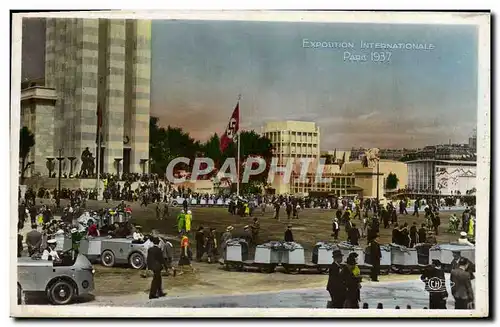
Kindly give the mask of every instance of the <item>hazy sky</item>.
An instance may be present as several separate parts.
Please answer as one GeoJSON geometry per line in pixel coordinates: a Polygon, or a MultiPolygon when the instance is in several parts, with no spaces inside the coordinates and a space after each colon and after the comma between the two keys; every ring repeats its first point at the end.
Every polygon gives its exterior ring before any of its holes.
{"type": "MultiPolygon", "coordinates": [[[[278,120],[300,120],[315,121],[321,128],[321,148],[327,150],[335,148],[366,147],[415,147],[449,142],[466,142],[477,122],[477,30],[475,26],[425,25],[389,25],[371,24],[242,22],[232,21],[161,21],[155,20],[152,31],[152,54],[151,115],[160,117],[161,125],[181,126],[198,139],[206,139],[210,134],[223,132],[240,93],[242,97],[240,110],[243,128],[260,130],[265,121],[278,120]],[[349,62],[344,60],[344,50],[359,55],[381,50],[360,50],[360,41],[392,43],[399,42],[434,44],[434,50],[392,50],[391,63],[349,62]],[[355,49],[303,48],[304,38],[312,41],[351,42],[355,44],[355,49]]],[[[23,28],[23,77],[33,78],[43,76],[44,38],[43,24],[33,22],[30,28],[23,28]]]]}
{"type": "Polygon", "coordinates": [[[321,149],[348,148],[353,146],[402,147],[414,147],[441,143],[466,141],[477,121],[477,29],[470,26],[295,23],[180,21],[153,21],[151,114],[160,117],[161,123],[182,126],[197,138],[203,139],[215,132],[223,132],[237,99],[238,92],[242,94],[241,109],[242,128],[259,129],[266,120],[304,120],[317,122],[322,130],[321,149]],[[360,41],[369,42],[404,42],[434,44],[434,50],[392,50],[391,63],[357,62],[344,62],[344,51],[361,54],[379,50],[360,50],[360,41]],[[356,49],[303,48],[303,40],[353,42],[356,49]]]}

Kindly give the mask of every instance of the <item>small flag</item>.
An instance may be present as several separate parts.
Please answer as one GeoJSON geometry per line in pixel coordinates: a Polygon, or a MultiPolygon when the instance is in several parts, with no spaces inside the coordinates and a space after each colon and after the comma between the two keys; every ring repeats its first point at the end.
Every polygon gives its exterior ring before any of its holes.
{"type": "Polygon", "coordinates": [[[220,152],[224,152],[227,147],[228,147],[230,143],[234,141],[237,135],[239,128],[239,100],[229,121],[228,125],[225,132],[222,136],[220,140],[220,152]]]}
{"type": "Polygon", "coordinates": [[[342,159],[339,163],[340,170],[342,167],[345,163],[345,158],[346,160],[345,156],[346,154],[344,151],[342,159]]]}

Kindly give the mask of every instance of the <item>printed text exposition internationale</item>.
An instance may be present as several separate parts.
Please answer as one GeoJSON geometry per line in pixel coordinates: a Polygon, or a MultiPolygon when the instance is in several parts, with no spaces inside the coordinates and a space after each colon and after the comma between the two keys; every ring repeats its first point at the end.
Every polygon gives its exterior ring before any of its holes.
{"type": "Polygon", "coordinates": [[[362,40],[358,42],[346,41],[319,41],[315,40],[303,39],[302,42],[302,46],[305,48],[321,48],[344,49],[356,49],[358,44],[359,49],[389,50],[431,50],[435,49],[435,45],[431,43],[396,42],[387,43],[379,42],[368,42],[362,40]]]}
{"type": "Polygon", "coordinates": [[[314,41],[307,39],[303,39],[302,44],[303,48],[328,49],[343,49],[342,58],[344,62],[365,62],[390,63],[392,58],[392,50],[412,51],[429,51],[435,49],[435,45],[430,43],[421,43],[399,42],[390,43],[374,42],[359,41],[359,43],[341,41],[314,41]],[[360,48],[355,48],[357,44],[360,48]]]}

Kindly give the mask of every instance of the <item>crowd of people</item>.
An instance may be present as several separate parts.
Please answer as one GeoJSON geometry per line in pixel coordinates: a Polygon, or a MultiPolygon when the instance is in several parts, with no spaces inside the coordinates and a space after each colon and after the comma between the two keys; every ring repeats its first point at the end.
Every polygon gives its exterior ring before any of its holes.
{"type": "MultiPolygon", "coordinates": [[[[128,221],[111,223],[110,215],[120,212],[131,215],[131,207],[124,202],[141,201],[141,206],[147,206],[151,203],[156,203],[156,219],[170,218],[169,200],[179,197],[183,198],[182,209],[176,218],[176,222],[180,245],[178,267],[180,271],[187,266],[193,271],[192,260],[191,239],[194,239],[195,261],[213,263],[224,253],[227,242],[235,237],[246,239],[250,247],[259,244],[260,221],[258,215],[263,215],[270,207],[274,211],[273,218],[279,220],[283,218],[280,214],[283,210],[289,222],[300,217],[303,208],[320,208],[332,211],[332,239],[338,243],[340,227],[344,226],[347,237],[346,242],[357,246],[362,238],[366,238],[373,264],[371,279],[378,282],[380,254],[379,235],[381,228],[387,229],[392,228],[392,243],[410,248],[420,243],[435,244],[441,222],[438,211],[450,201],[434,198],[419,198],[414,202],[412,215],[418,217],[423,213],[423,222],[419,225],[415,222],[410,226],[406,223],[398,223],[398,216],[408,215],[409,199],[403,199],[383,205],[375,199],[363,199],[355,197],[338,197],[322,198],[266,195],[254,195],[243,197],[232,195],[211,195],[194,193],[188,189],[176,189],[153,178],[143,179],[136,190],[131,189],[133,178],[120,181],[112,176],[105,176],[104,200],[122,200],[117,208],[103,210],[93,213],[94,219],[89,219],[83,229],[74,221],[81,216],[92,193],[81,189],[61,191],[61,198],[69,199],[70,203],[63,208],[61,220],[54,220],[53,207],[58,204],[50,202],[37,208],[35,198],[40,197],[52,199],[57,198],[57,191],[28,189],[19,207],[18,230],[23,229],[26,219],[30,218],[32,228],[24,240],[30,256],[39,255],[42,259],[57,258],[57,235],[65,234],[71,237],[74,249],[78,249],[79,240],[86,236],[132,237],[135,242],[152,241],[153,247],[159,244],[158,237],[143,236],[140,226],[133,225],[128,221]],[[216,228],[199,226],[193,231],[193,214],[190,208],[193,199],[198,200],[228,201],[228,214],[252,218],[252,222],[244,227],[243,234],[234,234],[234,226],[228,226],[220,236],[216,228]]],[[[343,266],[341,252],[334,250],[327,289],[331,295],[330,308],[359,308],[361,280],[355,252],[351,253],[343,266]]],[[[474,299],[469,282],[475,278],[470,270],[471,263],[464,258],[456,258],[451,277],[457,287],[451,289],[457,308],[471,308],[474,299]]],[[[450,219],[450,232],[460,232],[459,243],[472,245],[475,235],[475,207],[466,208],[460,219],[453,215],[450,219]]],[[[155,273],[151,288],[150,299],[164,295],[156,273],[163,268],[164,261],[152,249],[151,258],[148,254],[148,268],[155,273]]],[[[435,277],[441,278],[441,263],[436,261],[421,277],[424,282],[435,277]]],[[[443,308],[443,301],[448,295],[432,291],[430,295],[429,309],[443,308]]],[[[284,233],[284,242],[294,242],[292,225],[288,224],[284,233]]],[[[20,256],[24,246],[22,236],[18,234],[20,256]]],[[[172,269],[173,256],[171,255],[167,266],[172,269]]]]}
{"type": "MultiPolygon", "coordinates": [[[[340,249],[337,248],[332,251],[333,262],[329,269],[329,276],[326,288],[330,295],[331,300],[328,303],[327,307],[340,309],[345,308],[357,309],[361,300],[360,293],[362,279],[360,275],[360,270],[357,264],[357,259],[358,255],[354,252],[350,253],[343,264],[343,255],[340,249]]],[[[458,250],[452,253],[454,257],[451,266],[451,274],[450,278],[452,295],[455,303],[455,309],[474,309],[474,294],[472,286],[472,280],[474,280],[474,265],[466,258],[462,257],[458,250]]],[[[447,309],[446,301],[449,295],[446,286],[446,280],[441,261],[439,260],[432,260],[432,264],[427,267],[420,277],[425,286],[425,290],[429,293],[429,309],[447,309]]],[[[375,259],[372,269],[371,280],[378,283],[377,266],[377,259],[380,260],[380,248],[377,235],[370,247],[371,256],[375,259]]],[[[362,307],[367,308],[366,304],[362,307]]],[[[382,308],[380,305],[376,308],[382,308]]]]}

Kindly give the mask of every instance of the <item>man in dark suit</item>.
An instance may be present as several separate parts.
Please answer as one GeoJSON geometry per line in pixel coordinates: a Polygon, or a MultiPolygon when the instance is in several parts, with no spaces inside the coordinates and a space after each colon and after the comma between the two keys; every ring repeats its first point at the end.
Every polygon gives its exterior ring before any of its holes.
{"type": "Polygon", "coordinates": [[[335,308],[339,309],[343,308],[345,300],[346,294],[346,290],[345,285],[340,275],[341,271],[341,264],[343,257],[342,253],[339,248],[334,248],[332,254],[333,258],[333,262],[329,269],[329,276],[327,285],[326,289],[327,289],[331,297],[331,308],[335,308]]]}
{"type": "Polygon", "coordinates": [[[290,225],[288,225],[286,230],[284,234],[284,241],[287,242],[294,242],[294,240],[291,228],[293,227],[290,225]]]}
{"type": "Polygon", "coordinates": [[[380,268],[381,252],[379,240],[379,236],[378,234],[372,242],[371,240],[369,252],[370,250],[370,255],[372,267],[371,272],[371,280],[374,282],[378,282],[378,276],[380,273],[380,268]]]}
{"type": "Polygon", "coordinates": [[[425,223],[423,223],[422,222],[421,227],[418,231],[418,238],[417,243],[426,243],[427,239],[427,232],[425,223]]]}
{"type": "Polygon", "coordinates": [[[410,247],[413,248],[418,242],[418,234],[417,223],[415,222],[413,222],[413,224],[410,229],[409,231],[410,241],[410,247]]]}
{"type": "Polygon", "coordinates": [[[147,265],[149,270],[153,271],[153,277],[150,288],[149,299],[152,299],[165,296],[167,294],[162,291],[162,286],[161,271],[164,266],[167,272],[168,268],[164,258],[163,253],[159,246],[160,240],[156,236],[153,240],[154,245],[148,249],[147,261],[147,265]]]}
{"type": "Polygon", "coordinates": [[[459,251],[452,251],[453,259],[451,263],[451,270],[452,270],[459,267],[460,259],[464,259],[466,263],[465,267],[465,271],[466,271],[471,274],[471,279],[474,279],[474,276],[475,266],[470,260],[466,258],[461,256],[461,252],[459,251]]]}
{"type": "Polygon", "coordinates": [[[399,245],[401,240],[401,235],[400,237],[401,232],[400,231],[400,227],[396,224],[392,232],[392,243],[397,244],[399,245]]]}
{"type": "Polygon", "coordinates": [[[472,287],[471,279],[472,275],[467,271],[468,262],[466,258],[460,258],[458,261],[458,267],[457,267],[451,271],[451,276],[450,278],[452,287],[451,288],[452,294],[455,300],[455,309],[472,309],[474,301],[474,293],[472,287]]]}
{"type": "Polygon", "coordinates": [[[32,225],[36,224],[36,217],[38,213],[36,208],[37,207],[33,206],[29,209],[31,222],[32,225]]]}
{"type": "Polygon", "coordinates": [[[352,224],[352,227],[349,229],[348,234],[348,241],[350,244],[358,246],[359,244],[360,233],[358,227],[357,229],[356,224],[352,224]]]}

